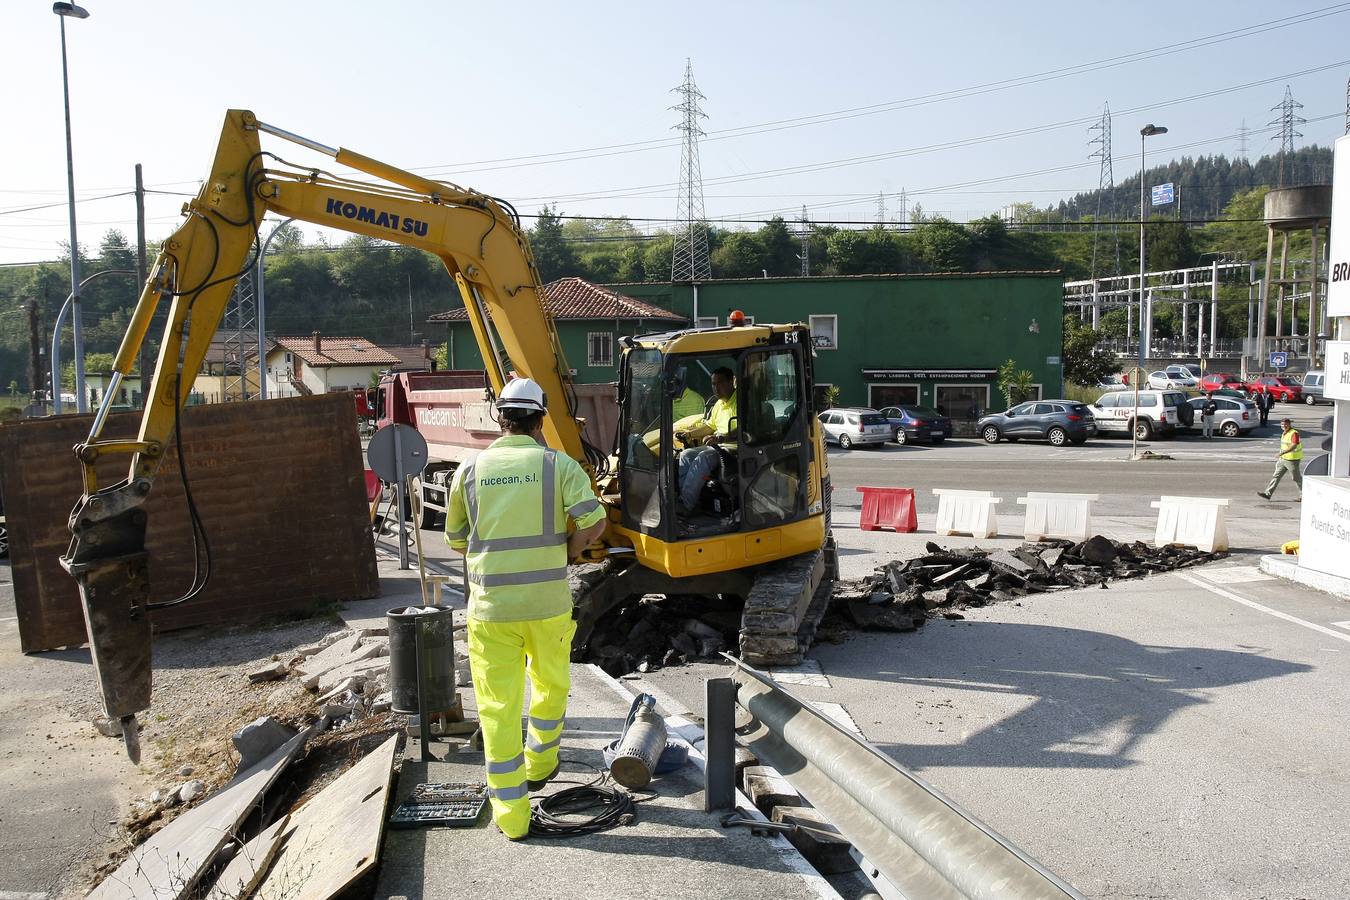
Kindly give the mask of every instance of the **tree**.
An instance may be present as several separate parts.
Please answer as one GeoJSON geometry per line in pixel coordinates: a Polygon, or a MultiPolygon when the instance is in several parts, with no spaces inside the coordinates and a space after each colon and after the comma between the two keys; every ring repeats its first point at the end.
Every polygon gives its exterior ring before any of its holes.
{"type": "Polygon", "coordinates": [[[269,250],[279,253],[294,253],[304,249],[305,243],[304,235],[300,228],[293,223],[288,223],[279,227],[272,238],[269,250]]]}
{"type": "Polygon", "coordinates": [[[1146,239],[1146,263],[1149,270],[1154,271],[1183,268],[1195,265],[1197,261],[1197,254],[1190,228],[1175,220],[1155,217],[1149,221],[1146,239]]]}
{"type": "Polygon", "coordinates": [[[545,283],[576,273],[577,260],[572,248],[567,242],[562,221],[553,207],[544,206],[530,232],[529,238],[536,264],[545,283]]]}
{"type": "Polygon", "coordinates": [[[1116,361],[1110,354],[1097,347],[1104,334],[1079,321],[1077,315],[1064,315],[1063,344],[1061,357],[1065,379],[1078,385],[1093,385],[1116,370],[1116,361]]]}
{"type": "Polygon", "coordinates": [[[1000,391],[1005,397],[1008,408],[1032,398],[1033,391],[1034,377],[1033,373],[1026,369],[1018,370],[1014,359],[1008,358],[1000,367],[998,371],[998,383],[1000,391]]]}
{"type": "Polygon", "coordinates": [[[926,270],[937,272],[954,272],[965,271],[968,267],[971,242],[970,234],[961,226],[941,218],[937,218],[916,228],[914,233],[920,260],[926,270]]]}
{"type": "Polygon", "coordinates": [[[869,228],[862,230],[840,230],[829,235],[826,240],[827,252],[830,264],[837,274],[845,275],[860,274],[886,274],[906,271],[905,258],[903,251],[893,235],[879,228],[869,228]]]}
{"type": "Polygon", "coordinates": [[[798,275],[800,271],[800,240],[788,230],[784,220],[780,217],[775,217],[759,229],[758,238],[764,254],[763,265],[770,275],[783,276],[798,275]]]}
{"type": "Polygon", "coordinates": [[[712,267],[720,278],[743,278],[760,277],[765,269],[766,260],[764,248],[757,234],[749,232],[731,232],[711,256],[712,267]]]}

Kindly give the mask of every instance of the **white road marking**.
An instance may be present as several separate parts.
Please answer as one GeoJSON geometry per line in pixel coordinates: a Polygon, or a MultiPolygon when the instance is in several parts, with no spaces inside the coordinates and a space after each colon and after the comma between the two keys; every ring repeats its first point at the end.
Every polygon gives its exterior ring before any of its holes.
{"type": "MultiPolygon", "coordinates": [[[[17,621],[18,616],[13,616],[11,617],[0,617],[0,621],[17,621]]],[[[3,892],[0,892],[0,900],[5,900],[5,896],[3,892]]]]}
{"type": "Polygon", "coordinates": [[[1176,573],[1178,577],[1215,594],[1280,619],[1282,619],[1340,640],[1350,643],[1350,634],[1343,634],[1321,625],[1313,623],[1249,600],[1229,591],[1207,583],[1191,575],[1176,573]]]}
{"type": "Polygon", "coordinates": [[[851,716],[843,706],[837,703],[817,702],[811,701],[810,705],[818,711],[842,727],[862,737],[863,733],[851,716]]]}
{"type": "Polygon", "coordinates": [[[1228,566],[1215,568],[1204,567],[1199,570],[1199,575],[1214,584],[1235,584],[1264,581],[1271,581],[1275,578],[1260,571],[1259,566],[1228,566]]]}
{"type": "Polygon", "coordinates": [[[797,666],[771,669],[767,672],[776,683],[783,684],[830,688],[831,684],[827,676],[823,673],[819,661],[814,659],[806,659],[797,666]]]}
{"type": "Polygon", "coordinates": [[[1332,625],[1350,630],[1350,620],[1346,620],[1348,621],[1333,622],[1332,625]]]}

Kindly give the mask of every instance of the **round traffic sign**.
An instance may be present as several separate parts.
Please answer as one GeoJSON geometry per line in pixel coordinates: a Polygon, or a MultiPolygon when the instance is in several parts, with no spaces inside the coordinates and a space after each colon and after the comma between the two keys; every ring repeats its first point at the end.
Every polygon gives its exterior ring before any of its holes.
{"type": "Polygon", "coordinates": [[[384,481],[392,483],[401,483],[407,476],[419,474],[425,467],[428,457],[428,446],[423,436],[414,427],[404,424],[390,424],[381,428],[372,436],[367,449],[367,458],[371,469],[384,481]]]}

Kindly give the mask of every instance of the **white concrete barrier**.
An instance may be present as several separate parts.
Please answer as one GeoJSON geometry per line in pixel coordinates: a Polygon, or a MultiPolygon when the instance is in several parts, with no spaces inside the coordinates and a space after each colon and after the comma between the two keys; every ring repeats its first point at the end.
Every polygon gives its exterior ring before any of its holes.
{"type": "Polygon", "coordinates": [[[992,538],[998,534],[997,505],[1002,501],[990,492],[947,489],[933,489],[932,493],[940,498],[935,532],[940,535],[968,534],[974,537],[992,538]]]}
{"type": "Polygon", "coordinates": [[[1160,547],[1173,543],[1192,545],[1205,552],[1225,551],[1229,549],[1226,521],[1226,510],[1230,503],[1229,499],[1174,496],[1163,496],[1160,500],[1151,502],[1151,506],[1159,510],[1155,536],[1155,546],[1160,547]]]}
{"type": "Polygon", "coordinates": [[[1046,492],[1028,492],[1026,496],[1017,499],[1018,503],[1025,506],[1024,537],[1026,541],[1037,541],[1050,538],[1083,541],[1091,537],[1091,505],[1100,497],[1095,494],[1056,493],[1046,492]]]}

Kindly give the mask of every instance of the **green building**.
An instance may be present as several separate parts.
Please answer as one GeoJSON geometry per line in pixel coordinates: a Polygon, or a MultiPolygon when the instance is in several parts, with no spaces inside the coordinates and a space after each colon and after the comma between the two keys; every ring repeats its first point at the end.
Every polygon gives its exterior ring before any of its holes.
{"type": "MultiPolygon", "coordinates": [[[[818,386],[839,388],[839,405],[881,407],[905,403],[940,407],[968,430],[980,413],[1006,407],[997,385],[996,370],[1008,358],[1033,375],[1033,396],[1056,397],[1062,393],[1062,276],[1054,271],[959,273],[710,280],[699,284],[631,283],[599,287],[574,278],[553,282],[545,288],[570,365],[581,383],[616,380],[614,336],[683,327],[696,320],[699,327],[725,326],[732,310],[741,310],[750,321],[810,323],[817,345],[815,373],[818,386]]],[[[482,366],[463,308],[434,317],[450,324],[450,366],[463,369],[482,366]]]]}

